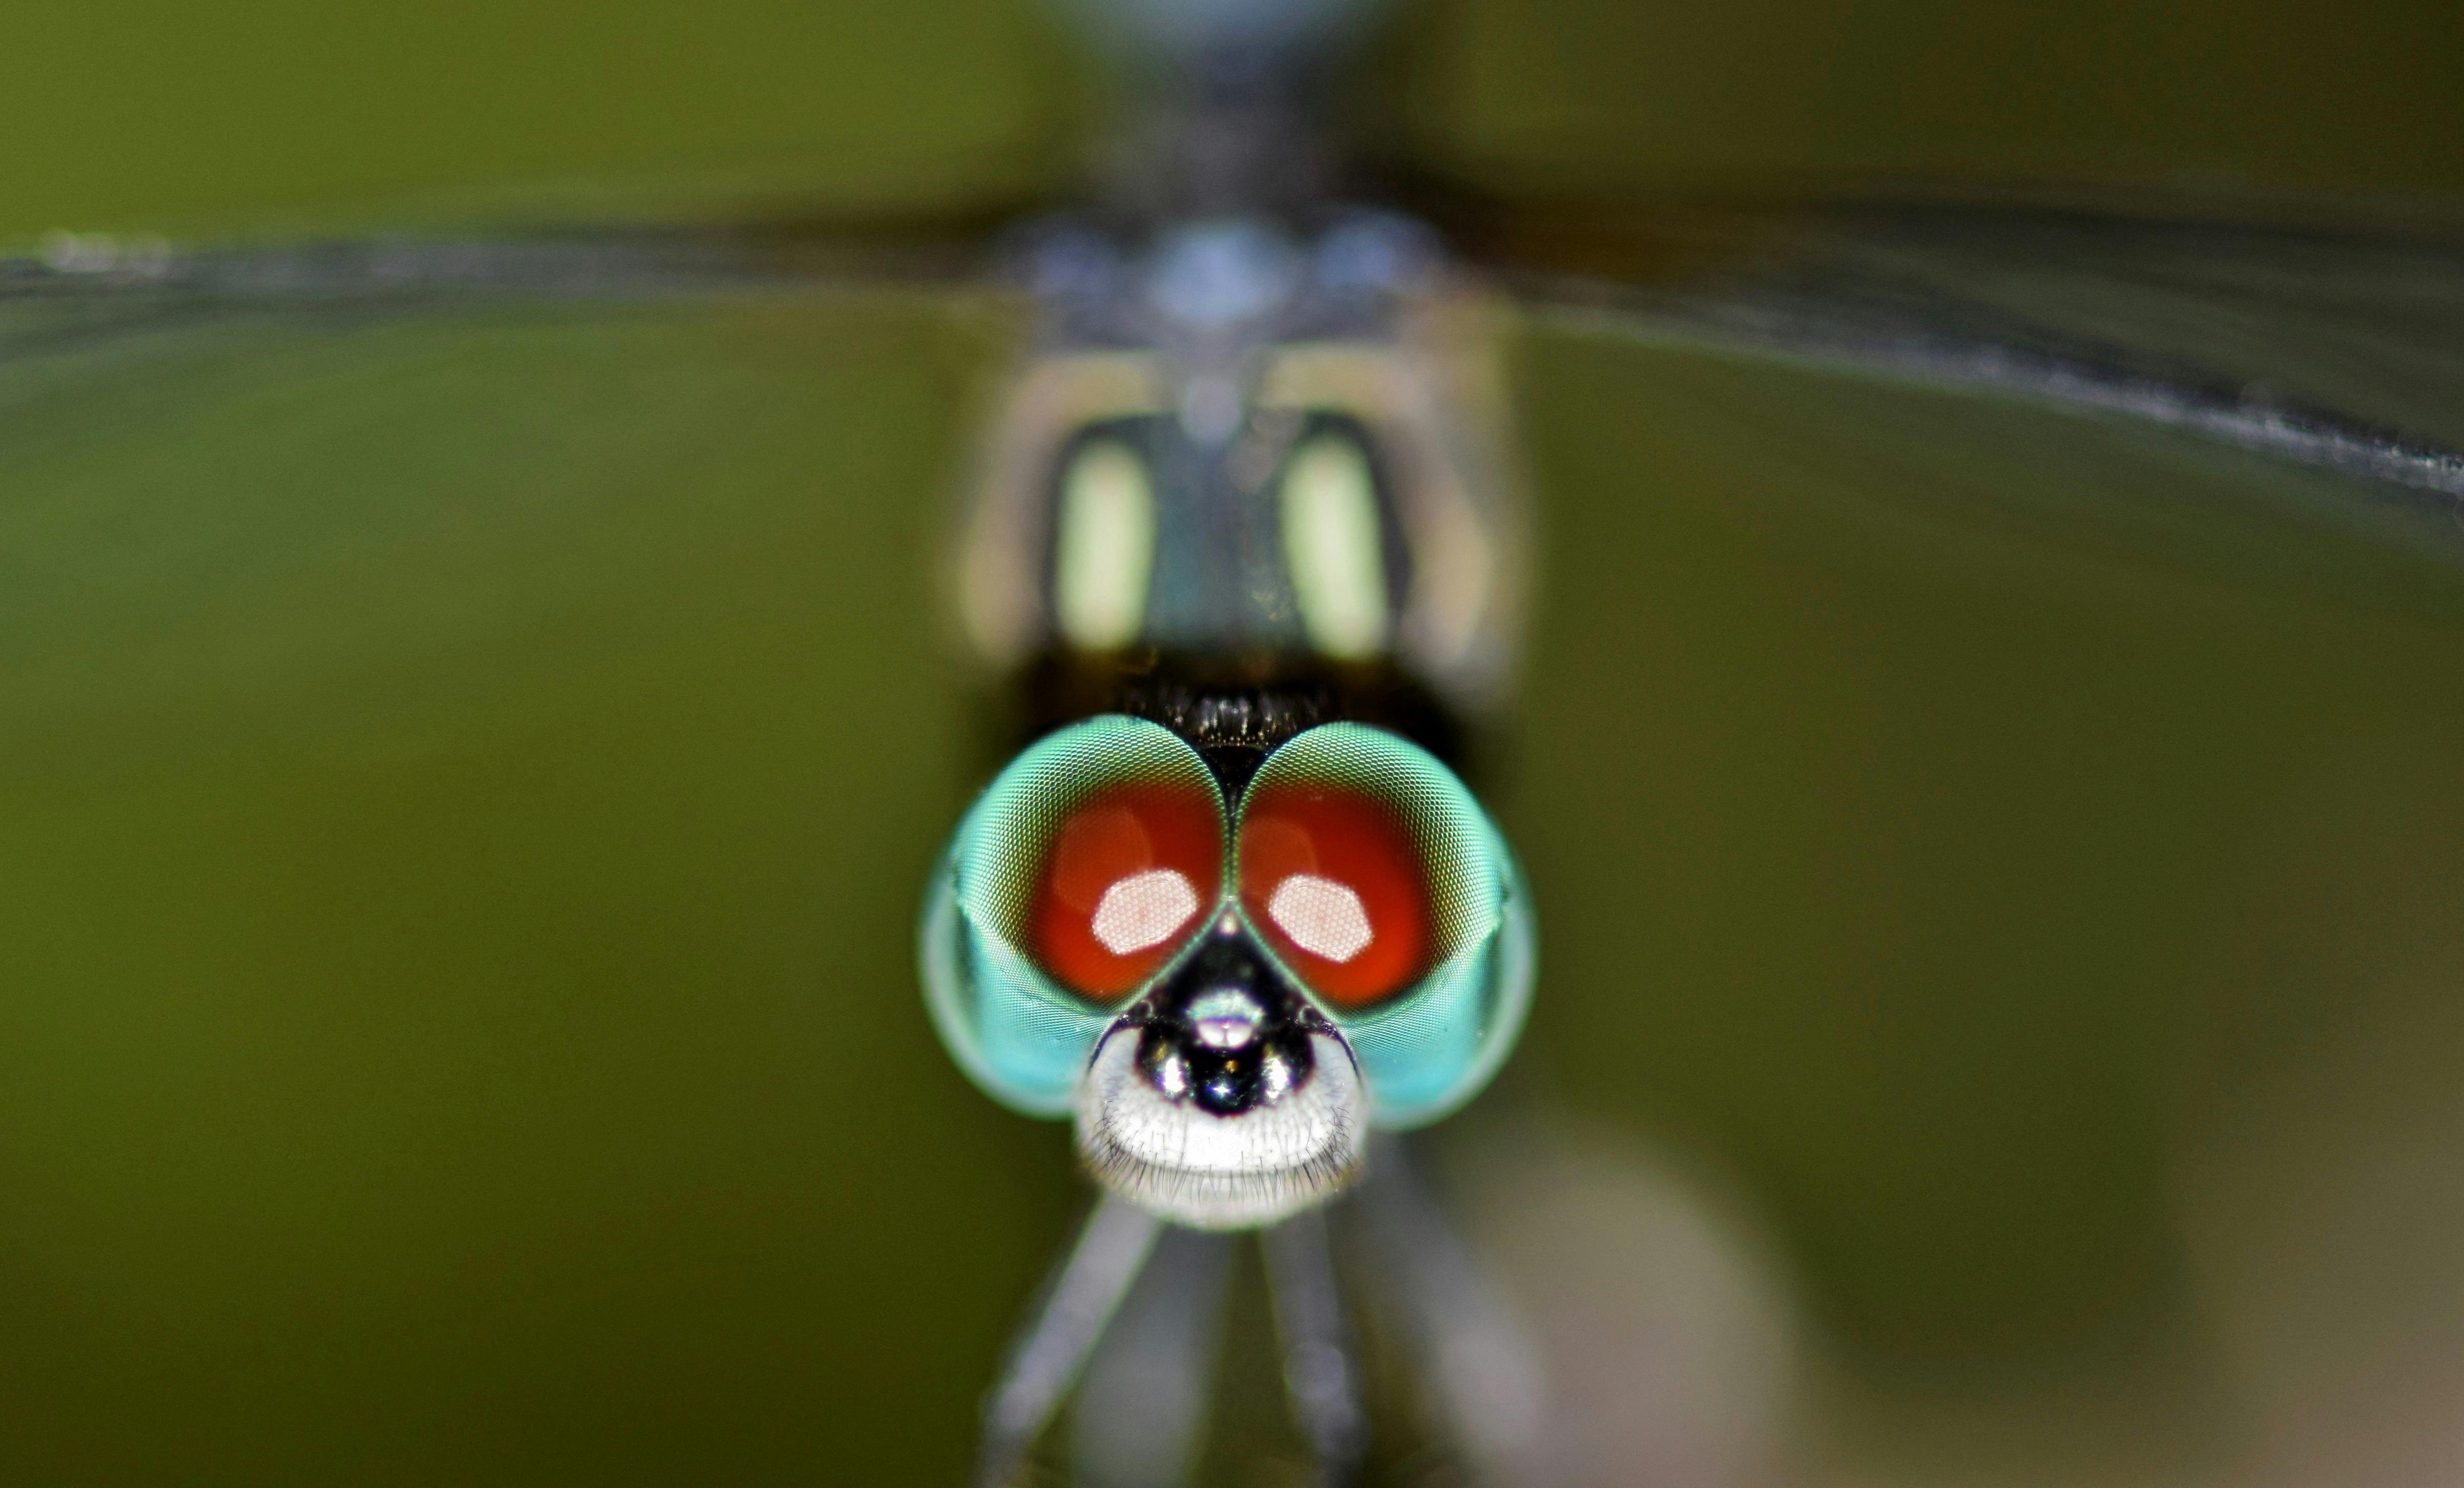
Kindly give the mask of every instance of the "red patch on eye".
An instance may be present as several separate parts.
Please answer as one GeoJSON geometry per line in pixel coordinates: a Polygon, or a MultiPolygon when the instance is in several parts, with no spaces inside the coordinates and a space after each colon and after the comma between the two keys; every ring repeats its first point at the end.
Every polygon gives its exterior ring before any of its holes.
{"type": "Polygon", "coordinates": [[[1220,888],[1221,835],[1214,801],[1190,786],[1140,783],[1106,791],[1076,806],[1055,832],[1035,881],[1027,925],[1031,954],[1046,973],[1081,996],[1107,1001],[1134,988],[1167,959],[1192,922],[1213,907],[1220,888]]]}
{"type": "Polygon", "coordinates": [[[1246,913],[1315,992],[1341,1008],[1365,1008],[1402,991],[1425,972],[1431,937],[1428,891],[1419,851],[1405,826],[1383,805],[1356,792],[1315,786],[1284,786],[1254,796],[1245,807],[1239,842],[1239,884],[1246,913]]]}

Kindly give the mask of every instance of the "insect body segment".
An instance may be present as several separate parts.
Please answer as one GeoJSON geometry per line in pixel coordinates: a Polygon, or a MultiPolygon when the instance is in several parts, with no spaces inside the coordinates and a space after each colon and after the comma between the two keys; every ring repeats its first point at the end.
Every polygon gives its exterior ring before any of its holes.
{"type": "Polygon", "coordinates": [[[1424,228],[1390,214],[1338,209],[1309,226],[1241,217],[1170,225],[1142,239],[1060,218],[1022,233],[1013,272],[1044,308],[1036,345],[1006,387],[969,484],[954,585],[968,637],[986,663],[1005,670],[1051,653],[1265,654],[1400,667],[1456,711],[1486,711],[1504,688],[1519,614],[1524,536],[1506,443],[1494,301],[1452,272],[1424,228]]]}

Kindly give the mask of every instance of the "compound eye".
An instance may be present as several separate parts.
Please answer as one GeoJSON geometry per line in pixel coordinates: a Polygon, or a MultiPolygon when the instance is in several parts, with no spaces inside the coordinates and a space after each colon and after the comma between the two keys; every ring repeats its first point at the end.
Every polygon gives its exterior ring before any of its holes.
{"type": "Polygon", "coordinates": [[[919,943],[928,1004],[951,1054],[981,1087],[1012,1107],[1044,1115],[1067,1114],[1089,1057],[1128,996],[1197,937],[1219,908],[1226,840],[1221,791],[1205,762],[1192,747],[1157,723],[1108,714],[1057,730],[1029,747],[993,780],[961,821],[926,897],[919,943]]]}
{"type": "Polygon", "coordinates": [[[1311,989],[1339,1009],[1365,1011],[1415,984],[1430,968],[1434,944],[1428,870],[1412,831],[1393,805],[1355,786],[1298,777],[1262,781],[1244,803],[1239,843],[1239,884],[1247,917],[1311,989]]]}
{"type": "Polygon", "coordinates": [[[1476,1095],[1510,1049],[1529,1005],[1535,954],[1531,912],[1510,852],[1483,809],[1444,764],[1401,736],[1361,724],[1341,721],[1306,730],[1269,754],[1243,792],[1235,855],[1240,913],[1252,931],[1343,1033],[1370,1090],[1374,1124],[1401,1129],[1438,1119],[1476,1095]]]}
{"type": "Polygon", "coordinates": [[[1197,920],[1212,907],[1220,890],[1221,831],[1213,787],[1195,780],[1136,780],[1104,788],[1063,814],[1042,854],[1026,925],[1029,953],[1041,969],[1063,986],[1092,1000],[1111,1000],[1137,987],[1168,958],[1197,920]]]}

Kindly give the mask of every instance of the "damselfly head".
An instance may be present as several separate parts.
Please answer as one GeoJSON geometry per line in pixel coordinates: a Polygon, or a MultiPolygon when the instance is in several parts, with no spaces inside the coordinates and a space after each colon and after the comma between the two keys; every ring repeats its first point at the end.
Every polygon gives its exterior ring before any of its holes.
{"type": "Polygon", "coordinates": [[[929,999],[953,1056],[987,1093],[1021,1111],[1075,1119],[1081,1159],[1106,1186],[1168,1219],[1199,1228],[1266,1224],[1332,1195],[1358,1175],[1370,1128],[1417,1127],[1449,1112],[1480,1090],[1513,1043],[1529,993],[1530,916],[1512,858],[1485,815],[1446,767],[1401,736],[1352,722],[1306,729],[1259,759],[1219,760],[1159,723],[1112,713],[1047,734],[1001,773],[964,820],[928,894],[920,946],[929,999]]]}

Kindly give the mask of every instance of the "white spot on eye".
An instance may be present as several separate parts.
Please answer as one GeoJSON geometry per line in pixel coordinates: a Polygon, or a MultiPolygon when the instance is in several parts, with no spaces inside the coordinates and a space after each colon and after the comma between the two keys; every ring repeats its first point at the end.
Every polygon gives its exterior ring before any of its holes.
{"type": "Polygon", "coordinates": [[[1374,937],[1363,903],[1354,889],[1334,881],[1310,874],[1292,874],[1282,881],[1270,896],[1267,908],[1270,919],[1300,949],[1336,963],[1348,962],[1369,945],[1374,937]]]}
{"type": "Polygon", "coordinates": [[[1376,655],[1386,645],[1389,605],[1376,489],[1366,454],[1353,439],[1328,433],[1309,440],[1289,457],[1281,486],[1281,515],[1288,572],[1307,633],[1316,649],[1338,658],[1356,659],[1376,655]]]}
{"type": "Polygon", "coordinates": [[[1167,1053],[1159,1062],[1155,1074],[1157,1088],[1167,1097],[1177,1099],[1186,1094],[1189,1088],[1188,1074],[1185,1061],[1177,1053],[1167,1053]]]}
{"type": "Polygon", "coordinates": [[[1155,500],[1147,468],[1137,454],[1117,441],[1107,439],[1088,443],[1072,458],[1062,479],[1056,519],[1054,587],[1056,618],[1064,635],[1074,646],[1090,650],[1115,649],[1135,640],[1142,624],[1154,557],[1155,527],[1155,500]]]}
{"type": "Polygon", "coordinates": [[[1169,868],[1153,868],[1121,879],[1107,886],[1094,910],[1091,928],[1096,939],[1115,955],[1125,955],[1161,944],[1199,911],[1200,907],[1193,886],[1185,875],[1169,868]]]}

